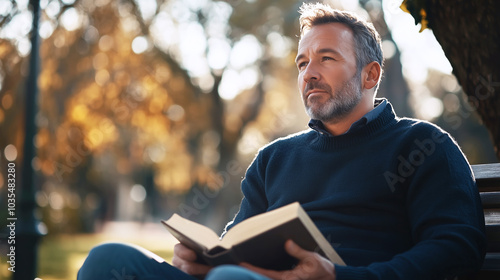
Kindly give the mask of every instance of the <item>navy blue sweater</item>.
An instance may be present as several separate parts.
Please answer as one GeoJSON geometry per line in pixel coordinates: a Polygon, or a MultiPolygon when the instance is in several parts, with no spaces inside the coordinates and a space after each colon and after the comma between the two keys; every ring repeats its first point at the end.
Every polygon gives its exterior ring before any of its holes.
{"type": "Polygon", "coordinates": [[[391,105],[387,103],[382,113],[360,129],[335,137],[311,130],[277,140],[261,149],[249,168],[242,183],[243,200],[240,209],[231,226],[249,217],[298,201],[344,260],[347,266],[336,266],[337,279],[442,279],[447,276],[458,275],[479,269],[484,255],[485,242],[483,213],[471,169],[461,150],[448,134],[430,123],[416,120],[396,117],[391,105]]]}

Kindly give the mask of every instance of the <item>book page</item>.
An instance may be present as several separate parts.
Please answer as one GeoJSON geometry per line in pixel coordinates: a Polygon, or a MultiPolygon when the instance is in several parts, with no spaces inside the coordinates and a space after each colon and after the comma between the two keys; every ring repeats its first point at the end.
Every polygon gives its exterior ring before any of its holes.
{"type": "Polygon", "coordinates": [[[328,259],[333,263],[341,265],[345,265],[344,261],[340,257],[323,235],[315,225],[314,223],[302,208],[299,211],[299,217],[302,222],[315,240],[316,242],[323,251],[328,259]]]}
{"type": "Polygon", "coordinates": [[[166,221],[162,221],[173,235],[182,242],[181,238],[188,238],[190,243],[197,243],[201,245],[206,249],[209,250],[219,245],[219,237],[214,231],[209,228],[205,226],[181,217],[175,213],[171,218],[166,221]],[[179,234],[182,235],[184,236],[179,236],[179,234]]]}
{"type": "Polygon", "coordinates": [[[222,240],[221,245],[226,248],[230,248],[232,244],[239,243],[252,237],[260,233],[264,232],[292,219],[297,217],[298,210],[300,207],[300,203],[293,203],[286,206],[267,212],[251,217],[237,224],[226,233],[222,240]]]}

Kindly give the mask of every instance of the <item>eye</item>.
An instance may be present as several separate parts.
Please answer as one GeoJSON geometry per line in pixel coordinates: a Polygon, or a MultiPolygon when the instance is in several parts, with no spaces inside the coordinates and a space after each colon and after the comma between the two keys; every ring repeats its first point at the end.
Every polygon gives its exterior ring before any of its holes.
{"type": "Polygon", "coordinates": [[[331,57],[325,57],[327,56],[323,57],[322,58],[323,61],[330,60],[335,60],[335,59],[331,57]]]}
{"type": "Polygon", "coordinates": [[[297,64],[297,67],[299,70],[306,66],[307,66],[307,62],[301,62],[297,64]]]}

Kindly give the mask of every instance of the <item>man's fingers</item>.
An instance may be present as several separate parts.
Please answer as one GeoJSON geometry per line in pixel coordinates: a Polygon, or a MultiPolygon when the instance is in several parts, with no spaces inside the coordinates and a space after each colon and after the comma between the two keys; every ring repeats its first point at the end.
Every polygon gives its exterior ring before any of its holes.
{"type": "Polygon", "coordinates": [[[207,265],[198,263],[196,262],[197,256],[194,251],[179,243],[174,246],[174,255],[172,259],[172,265],[177,268],[186,273],[192,275],[203,275],[207,274],[211,267],[207,265]]]}
{"type": "Polygon", "coordinates": [[[191,250],[180,244],[179,244],[174,247],[174,255],[172,259],[172,265],[177,268],[186,273],[192,275],[206,275],[212,267],[207,265],[195,262],[196,258],[196,254],[191,250]]]}
{"type": "Polygon", "coordinates": [[[180,243],[179,243],[174,246],[174,256],[178,256],[180,258],[184,260],[193,262],[196,261],[197,257],[196,253],[192,250],[180,243]]]}
{"type": "Polygon", "coordinates": [[[285,247],[286,252],[300,261],[293,269],[284,271],[278,271],[265,269],[251,265],[247,263],[240,263],[241,266],[272,279],[281,280],[319,279],[335,279],[334,268],[333,264],[326,259],[322,258],[319,254],[305,250],[291,240],[286,240],[285,247]]]}
{"type": "Polygon", "coordinates": [[[311,256],[312,252],[307,251],[303,249],[294,242],[291,240],[287,240],[285,244],[285,249],[287,252],[287,253],[296,258],[300,260],[302,260],[311,256]]]}

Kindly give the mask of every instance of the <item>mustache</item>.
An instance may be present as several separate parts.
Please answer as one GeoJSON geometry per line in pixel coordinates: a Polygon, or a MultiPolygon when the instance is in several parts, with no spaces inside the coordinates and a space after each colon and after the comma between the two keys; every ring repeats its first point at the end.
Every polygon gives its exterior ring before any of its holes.
{"type": "Polygon", "coordinates": [[[327,84],[316,81],[313,80],[313,81],[308,82],[305,87],[304,92],[305,93],[309,92],[311,90],[315,89],[319,89],[324,91],[331,92],[332,91],[331,87],[327,84]]]}

